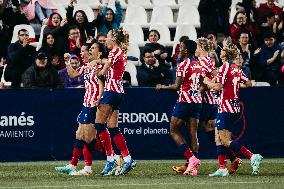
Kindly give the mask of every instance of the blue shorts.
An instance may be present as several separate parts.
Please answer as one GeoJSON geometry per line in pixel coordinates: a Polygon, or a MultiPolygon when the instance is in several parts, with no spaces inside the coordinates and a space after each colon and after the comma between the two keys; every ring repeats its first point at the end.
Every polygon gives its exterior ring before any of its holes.
{"type": "Polygon", "coordinates": [[[225,129],[232,132],[234,127],[236,127],[238,126],[237,121],[240,117],[240,113],[232,113],[224,112],[222,113],[218,113],[217,118],[216,124],[217,130],[223,130],[225,129]]]}
{"type": "Polygon", "coordinates": [[[119,109],[124,97],[124,93],[118,93],[111,91],[105,91],[105,93],[104,91],[100,100],[100,104],[107,104],[111,106],[113,110],[119,110],[119,109]]]}
{"type": "Polygon", "coordinates": [[[191,118],[199,119],[199,117],[202,105],[201,103],[191,103],[181,102],[177,102],[174,107],[172,114],[172,116],[182,120],[187,121],[191,118]]]}
{"type": "Polygon", "coordinates": [[[215,120],[217,118],[218,110],[218,105],[214,104],[204,103],[202,105],[202,109],[200,113],[200,120],[205,121],[211,120],[215,120]]]}
{"type": "Polygon", "coordinates": [[[77,122],[81,124],[94,124],[95,122],[96,115],[96,111],[97,107],[93,107],[91,108],[83,106],[83,107],[77,118],[77,122]]]}

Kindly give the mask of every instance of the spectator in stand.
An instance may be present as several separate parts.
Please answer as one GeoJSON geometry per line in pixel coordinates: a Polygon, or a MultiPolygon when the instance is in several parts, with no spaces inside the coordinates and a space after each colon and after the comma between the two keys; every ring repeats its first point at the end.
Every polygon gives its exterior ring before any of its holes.
{"type": "Polygon", "coordinates": [[[49,33],[53,34],[55,42],[54,46],[55,46],[58,48],[59,52],[62,57],[65,52],[65,48],[68,35],[68,28],[67,19],[62,19],[61,15],[57,13],[52,13],[49,18],[47,24],[48,25],[44,28],[43,33],[45,35],[49,33]]]}
{"type": "MultiPolygon", "coordinates": [[[[142,52],[145,48],[149,48],[153,51],[156,58],[159,62],[160,65],[165,67],[169,69],[171,65],[171,57],[164,46],[157,42],[160,38],[160,34],[156,29],[155,31],[154,29],[149,31],[148,39],[150,43],[146,43],[142,50],[142,52]],[[167,60],[167,64],[166,62],[167,60]]],[[[143,61],[143,59],[144,57],[139,58],[143,61]]]]}
{"type": "MultiPolygon", "coordinates": [[[[222,48],[222,44],[220,43],[218,43],[216,35],[214,32],[209,32],[208,34],[207,32],[206,38],[213,44],[213,48],[215,52],[217,55],[217,57],[220,57],[221,52],[222,48]]],[[[217,67],[221,66],[218,64],[219,66],[216,65],[216,67],[217,67]]]]}
{"type": "Polygon", "coordinates": [[[154,87],[158,84],[160,84],[167,85],[172,83],[172,75],[170,71],[170,70],[159,64],[158,60],[155,57],[155,55],[153,49],[149,48],[144,48],[142,54],[143,58],[143,62],[142,65],[138,68],[137,75],[137,79],[140,87],[154,87]]]}
{"type": "Polygon", "coordinates": [[[81,47],[83,43],[82,42],[81,35],[80,37],[80,32],[79,28],[75,25],[69,27],[68,38],[68,42],[66,44],[65,48],[65,52],[71,54],[75,54],[79,57],[80,55],[81,47]]]}
{"type": "Polygon", "coordinates": [[[35,62],[34,63],[34,64],[27,69],[22,76],[23,83],[23,87],[26,88],[58,88],[63,86],[63,85],[56,70],[52,66],[48,65],[47,61],[47,57],[45,53],[41,52],[37,55],[35,62]]]}
{"type": "Polygon", "coordinates": [[[9,45],[8,50],[8,62],[5,73],[5,79],[6,81],[10,81],[12,82],[11,87],[14,88],[19,88],[21,84],[22,81],[21,76],[28,67],[31,66],[34,61],[36,54],[36,48],[28,44],[30,43],[29,39],[29,34],[27,30],[25,29],[20,29],[18,32],[18,41],[9,45]]]}
{"type": "Polygon", "coordinates": [[[63,58],[60,52],[56,46],[54,35],[52,33],[48,33],[43,36],[42,46],[39,51],[39,52],[43,52],[47,55],[48,59],[48,64],[50,64],[55,68],[58,70],[59,70],[66,67],[63,64],[63,58]]]}
{"type": "MultiPolygon", "coordinates": [[[[65,68],[59,71],[58,72],[59,75],[64,84],[64,87],[67,88],[73,88],[82,87],[84,84],[83,76],[79,76],[71,78],[68,74],[67,69],[65,68]]],[[[66,63],[69,64],[75,71],[80,65],[79,58],[75,55],[70,55],[70,62],[66,63]]]]}
{"type": "Polygon", "coordinates": [[[243,56],[244,55],[240,54],[236,57],[235,62],[235,64],[242,69],[243,72],[250,81],[252,77],[251,76],[251,72],[249,67],[244,65],[244,61],[243,56]]]}
{"type": "Polygon", "coordinates": [[[281,16],[282,12],[282,8],[278,7],[275,3],[275,0],[265,0],[268,2],[264,3],[261,3],[259,7],[257,9],[257,16],[258,16],[257,20],[262,19],[262,16],[267,14],[269,12],[273,12],[275,16],[276,20],[281,16]]]}
{"type": "Polygon", "coordinates": [[[214,61],[215,65],[216,68],[220,67],[220,61],[216,52],[214,51],[210,51],[212,52],[209,52],[208,56],[214,61]]]}
{"type": "Polygon", "coordinates": [[[247,17],[245,12],[243,11],[238,11],[235,16],[234,19],[234,20],[230,27],[230,35],[234,44],[237,45],[239,42],[239,33],[244,32],[248,32],[249,34],[250,41],[252,42],[251,45],[255,48],[257,47],[257,43],[256,36],[260,35],[259,34],[259,32],[255,25],[251,22],[249,20],[247,17]]]}
{"type": "Polygon", "coordinates": [[[229,10],[231,6],[232,2],[232,0],[200,0],[200,2],[198,8],[200,14],[201,30],[202,33],[207,33],[211,31],[217,32],[219,33],[223,33],[227,35],[229,31],[229,10]]]}
{"type": "Polygon", "coordinates": [[[106,38],[107,37],[106,34],[105,34],[101,32],[99,32],[96,37],[97,42],[103,44],[105,44],[106,38]]]}
{"type": "MultiPolygon", "coordinates": [[[[78,0],[70,0],[70,4],[68,6],[66,15],[67,19],[69,25],[77,25],[80,31],[80,35],[82,39],[82,42],[85,43],[89,37],[93,37],[95,34],[95,28],[98,26],[97,19],[94,20],[89,22],[89,21],[86,14],[83,10],[78,10],[74,13],[74,17],[73,15],[74,9],[74,3],[78,2],[76,1],[78,0]]],[[[99,11],[97,16],[101,16],[103,12],[99,11]]]]}
{"type": "Polygon", "coordinates": [[[255,22],[257,18],[257,16],[256,1],[254,0],[244,0],[241,2],[237,3],[237,7],[238,5],[240,9],[245,11],[246,14],[248,18],[251,22],[255,22]]]}
{"type": "Polygon", "coordinates": [[[284,54],[283,47],[277,42],[276,41],[275,34],[272,32],[268,32],[264,34],[264,44],[260,47],[259,60],[260,65],[263,66],[264,70],[264,81],[268,82],[271,86],[274,86],[278,84],[279,77],[280,75],[281,63],[281,59],[284,58],[284,54]]]}
{"type": "Polygon", "coordinates": [[[241,57],[243,60],[243,65],[249,68],[250,67],[253,56],[254,50],[252,46],[249,42],[249,33],[244,31],[241,31],[239,34],[239,43],[237,45],[238,50],[239,48],[240,54],[243,56],[241,57]]]}
{"type": "Polygon", "coordinates": [[[14,0],[3,0],[3,2],[0,6],[0,58],[3,57],[7,59],[7,50],[12,38],[14,27],[15,25],[22,24],[29,24],[29,22],[25,16],[21,11],[21,8],[18,1],[14,0]],[[12,6],[13,6],[17,7],[16,8],[15,10],[12,6]]]}
{"type": "Polygon", "coordinates": [[[99,12],[101,11],[100,9],[102,8],[102,15],[99,14],[97,19],[98,21],[98,32],[103,32],[101,33],[107,34],[109,30],[116,29],[120,28],[120,23],[121,25],[123,15],[122,14],[122,8],[119,0],[115,0],[115,4],[116,10],[115,14],[114,11],[110,8],[107,7],[109,0],[105,0],[105,5],[103,7],[99,6],[99,12]]]}
{"type": "Polygon", "coordinates": [[[260,26],[260,30],[262,34],[269,32],[274,32],[274,33],[276,32],[276,28],[275,28],[277,24],[276,21],[275,15],[274,12],[270,11],[269,11],[265,13],[259,23],[260,26]]]}

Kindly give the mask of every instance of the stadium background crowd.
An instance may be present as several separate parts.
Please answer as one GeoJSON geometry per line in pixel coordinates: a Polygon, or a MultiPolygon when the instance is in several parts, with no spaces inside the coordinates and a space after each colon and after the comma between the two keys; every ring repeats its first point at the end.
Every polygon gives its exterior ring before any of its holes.
{"type": "Polygon", "coordinates": [[[0,88],[17,88],[21,87],[32,88],[83,87],[83,78],[69,78],[65,68],[64,53],[71,53],[71,66],[78,67],[82,63],[81,54],[85,53],[83,44],[90,43],[94,40],[104,44],[107,31],[121,27],[126,29],[130,35],[130,42],[128,52],[128,62],[124,76],[124,82],[125,86],[153,87],[157,84],[169,84],[174,81],[176,65],[182,61],[179,54],[179,42],[189,38],[195,40],[202,36],[207,38],[214,44],[215,50],[209,54],[215,61],[217,68],[222,64],[219,57],[222,46],[231,41],[237,45],[242,55],[242,59],[239,64],[250,79],[255,80],[257,85],[284,85],[284,54],[283,47],[284,43],[283,12],[284,1],[279,0],[163,0],[36,0],[0,0],[0,75],[1,79],[0,88]]]}

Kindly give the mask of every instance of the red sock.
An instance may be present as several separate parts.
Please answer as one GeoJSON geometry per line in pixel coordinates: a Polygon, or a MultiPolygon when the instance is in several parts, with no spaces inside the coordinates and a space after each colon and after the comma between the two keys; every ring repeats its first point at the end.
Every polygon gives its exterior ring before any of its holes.
{"type": "Polygon", "coordinates": [[[223,155],[221,154],[219,155],[218,156],[219,168],[221,169],[225,169],[227,167],[226,156],[227,155],[223,155]]]}
{"type": "Polygon", "coordinates": [[[79,159],[81,156],[83,152],[83,150],[78,148],[74,147],[73,151],[73,155],[71,160],[70,163],[75,166],[77,166],[79,159]]]}
{"type": "Polygon", "coordinates": [[[99,137],[101,142],[105,149],[106,155],[108,156],[112,156],[113,154],[113,150],[111,142],[110,134],[109,134],[108,130],[103,130],[105,131],[101,131],[99,134],[99,137]]]}
{"type": "Polygon", "coordinates": [[[114,136],[113,135],[113,140],[117,148],[121,153],[122,156],[124,157],[129,155],[129,151],[124,137],[120,131],[119,133],[114,136]]]}
{"type": "Polygon", "coordinates": [[[104,148],[100,140],[96,140],[96,141],[93,146],[94,150],[100,153],[103,153],[103,150],[104,148]]]}
{"type": "Polygon", "coordinates": [[[83,150],[83,154],[84,158],[85,166],[92,166],[93,155],[93,151],[90,151],[90,150],[86,144],[85,143],[83,150]]]}
{"type": "Polygon", "coordinates": [[[191,150],[189,149],[191,148],[186,148],[186,150],[185,150],[183,155],[187,158],[185,159],[188,159],[193,156],[193,154],[191,150]]]}
{"type": "Polygon", "coordinates": [[[242,146],[239,151],[239,153],[243,155],[247,158],[250,159],[252,157],[253,153],[248,150],[248,149],[243,146],[242,146]]]}

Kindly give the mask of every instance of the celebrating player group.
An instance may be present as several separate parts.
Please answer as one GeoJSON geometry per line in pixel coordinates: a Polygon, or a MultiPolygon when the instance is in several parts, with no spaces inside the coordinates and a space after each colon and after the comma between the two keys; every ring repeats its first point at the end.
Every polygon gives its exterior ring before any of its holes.
{"type": "Polygon", "coordinates": [[[227,176],[235,173],[242,163],[241,159],[236,157],[235,153],[242,154],[251,161],[252,171],[252,175],[258,175],[262,155],[252,153],[238,141],[232,139],[232,129],[236,126],[236,122],[240,116],[239,90],[241,83],[243,87],[249,87],[252,85],[241,69],[237,65],[237,61],[240,56],[239,51],[235,45],[231,43],[227,43],[222,49],[220,57],[222,61],[223,65],[216,70],[214,62],[209,56],[212,46],[210,41],[205,38],[200,38],[196,41],[186,40],[180,43],[180,54],[183,61],[177,66],[175,83],[169,86],[157,84],[156,90],[162,90],[169,89],[178,90],[179,97],[173,109],[170,125],[170,133],[171,137],[176,144],[180,152],[186,159],[185,165],[181,166],[173,166],[172,169],[176,172],[195,177],[198,173],[198,167],[200,164],[198,157],[198,145],[197,128],[202,125],[210,140],[216,144],[219,165],[219,169],[215,172],[208,176],[227,176]],[[181,132],[181,128],[184,124],[188,128],[190,141],[187,143],[181,132]],[[228,172],[226,162],[227,157],[231,160],[231,165],[228,172]]]}
{"type": "MultiPolygon", "coordinates": [[[[219,166],[218,170],[208,176],[225,176],[235,173],[242,163],[241,159],[235,156],[236,152],[251,160],[252,174],[257,176],[262,156],[252,153],[238,141],[232,139],[232,130],[240,116],[239,86],[248,87],[252,85],[236,62],[240,57],[240,53],[235,45],[228,43],[224,46],[221,52],[222,66],[217,69],[213,60],[208,55],[213,50],[211,42],[205,38],[200,38],[195,41],[185,39],[180,45],[180,55],[183,60],[177,67],[175,84],[169,85],[157,85],[155,90],[163,90],[167,89],[178,90],[179,97],[174,107],[170,123],[170,135],[181,153],[186,159],[185,165],[171,167],[176,172],[191,176],[197,176],[200,163],[198,156],[199,146],[197,132],[199,127],[203,127],[211,142],[216,143],[219,166]],[[180,130],[184,125],[188,128],[190,141],[186,141],[180,130]],[[226,163],[228,157],[232,163],[228,171],[226,163]]],[[[81,46],[81,57],[84,65],[74,70],[69,63],[71,58],[70,54],[64,54],[68,74],[72,77],[83,75],[86,90],[82,110],[78,117],[79,126],[76,135],[76,140],[73,151],[73,157],[68,165],[55,168],[57,172],[73,175],[87,175],[92,173],[92,162],[94,150],[107,155],[107,161],[100,175],[125,175],[136,166],[136,162],[132,159],[124,137],[118,127],[118,119],[119,109],[124,96],[122,78],[127,61],[126,56],[129,38],[128,33],[121,29],[114,29],[108,33],[105,45],[95,42],[81,46]],[[76,167],[81,155],[84,155],[85,167],[77,172],[76,167]],[[120,154],[115,156],[112,141],[118,150],[120,154]],[[123,159],[123,165],[119,167],[121,155],[123,159]],[[106,53],[105,46],[108,50],[108,57],[106,53]]]]}

